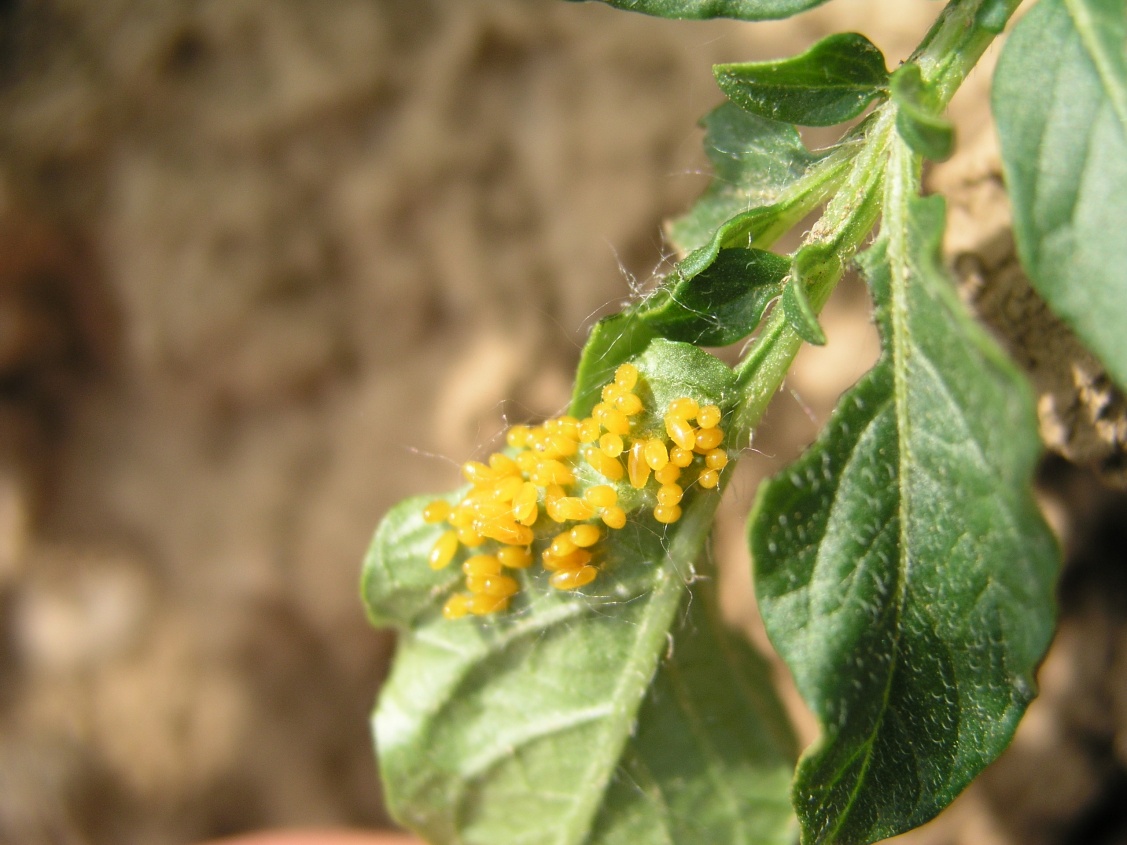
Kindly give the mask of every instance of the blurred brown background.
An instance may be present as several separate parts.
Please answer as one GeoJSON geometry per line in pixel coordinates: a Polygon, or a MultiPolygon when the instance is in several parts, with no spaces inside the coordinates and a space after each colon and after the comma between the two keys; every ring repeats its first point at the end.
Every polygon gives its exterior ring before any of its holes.
{"type": "MultiPolygon", "coordinates": [[[[181,843],[265,826],[385,823],[366,722],[392,642],[367,626],[356,592],[361,557],[379,515],[400,497],[456,484],[456,468],[508,420],[552,414],[564,405],[578,349],[591,322],[650,281],[665,254],[660,221],[686,208],[705,183],[697,119],[721,99],[709,75],[711,62],[790,55],[830,31],[859,27],[885,48],[891,65],[905,56],[940,6],[923,0],[841,0],[784,24],[674,23],[554,0],[176,0],[162,3],[7,0],[0,5],[0,836],[3,845],[181,843]]],[[[1127,645],[1118,613],[1084,609],[1058,670],[1061,705],[1046,704],[1039,731],[918,842],[1060,842],[1126,794],[1127,645]]],[[[839,392],[870,364],[876,348],[860,284],[845,285],[825,317],[831,344],[804,357],[730,490],[716,547],[729,576],[728,610],[754,631],[740,527],[756,481],[808,443],[839,392]]],[[[1122,506],[1086,474],[1055,463],[1045,499],[1065,537],[1101,536],[1122,559],[1122,506]]],[[[956,112],[968,137],[984,132],[986,73],[976,74],[956,112]]],[[[973,222],[962,251],[973,254],[981,235],[973,222]]]]}

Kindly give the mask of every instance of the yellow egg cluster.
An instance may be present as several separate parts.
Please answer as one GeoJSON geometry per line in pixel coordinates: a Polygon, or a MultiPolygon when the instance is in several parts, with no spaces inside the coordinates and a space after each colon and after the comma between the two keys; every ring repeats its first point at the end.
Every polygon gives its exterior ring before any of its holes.
{"type": "Polygon", "coordinates": [[[533,542],[541,538],[547,541],[539,557],[553,587],[568,591],[588,584],[598,576],[597,546],[605,531],[624,528],[628,515],[619,502],[619,493],[657,487],[651,496],[629,496],[634,501],[654,502],[651,513],[659,523],[670,524],[680,519],[685,469],[696,468],[695,484],[706,489],[716,488],[727,461],[720,409],[685,396],[670,402],[663,417],[664,431],[644,430],[644,402],[635,391],[639,378],[637,367],[628,363],[620,366],[587,419],[559,416],[534,427],[515,425],[505,433],[510,453],[496,452],[485,462],[469,461],[462,466],[462,474],[471,487],[456,505],[440,499],[427,504],[422,516],[427,523],[450,525],[431,549],[428,564],[436,570],[450,565],[464,548],[472,552],[462,563],[468,592],[452,594],[442,609],[447,619],[489,614],[506,609],[520,585],[506,570],[526,569],[533,564],[533,542]],[[553,522],[564,529],[555,533],[545,528],[553,522]]]}

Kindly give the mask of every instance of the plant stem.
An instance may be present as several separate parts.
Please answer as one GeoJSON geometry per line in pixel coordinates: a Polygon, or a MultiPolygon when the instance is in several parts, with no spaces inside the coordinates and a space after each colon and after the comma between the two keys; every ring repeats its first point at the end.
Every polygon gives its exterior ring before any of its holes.
{"type": "MultiPolygon", "coordinates": [[[[867,131],[865,142],[855,153],[851,171],[808,238],[808,243],[832,246],[843,266],[866,239],[880,215],[884,171],[895,132],[895,106],[890,101],[878,108],[867,131]]],[[[925,83],[933,89],[938,107],[946,105],[1022,0],[950,0],[911,58],[919,65],[925,83]]],[[[788,323],[782,308],[777,306],[750,351],[736,367],[742,399],[733,424],[733,443],[744,443],[761,420],[772,397],[781,386],[803,341],[788,323]]],[[[844,271],[818,276],[806,294],[814,313],[821,310],[844,271]]]]}
{"type": "MultiPolygon", "coordinates": [[[[839,261],[836,272],[815,275],[815,282],[806,293],[814,313],[819,313],[843,274],[845,264],[868,236],[878,217],[887,147],[894,129],[894,112],[889,109],[875,116],[866,140],[854,159],[850,174],[810,234],[809,243],[830,247],[839,261]]],[[[802,339],[791,327],[781,307],[777,305],[752,349],[737,365],[737,384],[742,394],[742,403],[733,422],[733,442],[743,443],[760,421],[770,401],[781,385],[803,343],[802,339]]]]}
{"type": "Polygon", "coordinates": [[[945,106],[1023,0],[950,0],[909,60],[919,65],[924,82],[935,92],[938,107],[945,106]]]}

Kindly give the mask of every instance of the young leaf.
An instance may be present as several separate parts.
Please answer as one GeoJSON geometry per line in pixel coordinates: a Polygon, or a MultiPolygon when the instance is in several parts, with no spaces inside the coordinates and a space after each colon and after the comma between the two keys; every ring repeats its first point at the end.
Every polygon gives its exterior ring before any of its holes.
{"type": "Polygon", "coordinates": [[[857,116],[880,94],[889,81],[882,52],[865,37],[856,33],[839,33],[826,38],[801,55],[780,61],[715,65],[713,70],[719,86],[730,100],[744,110],[768,119],[807,126],[832,126],[857,116]]]}
{"type": "Polygon", "coordinates": [[[782,294],[781,303],[788,323],[804,341],[816,345],[824,345],[827,340],[806,293],[808,287],[817,285],[829,277],[840,278],[843,271],[842,261],[831,244],[815,243],[803,247],[795,254],[792,264],[791,277],[782,294]]]}
{"type": "Polygon", "coordinates": [[[796,753],[787,718],[774,693],[769,670],[760,656],[724,627],[717,615],[711,580],[696,581],[684,610],[688,617],[680,625],[639,714],[637,728],[626,749],[590,838],[592,843],[631,845],[639,843],[753,843],[757,845],[789,845],[794,842],[796,826],[788,795],[796,753]]]}
{"type": "Polygon", "coordinates": [[[667,18],[682,19],[705,19],[723,17],[752,21],[782,19],[822,4],[828,0],[601,0],[609,5],[619,8],[667,18]]]}
{"type": "Polygon", "coordinates": [[[669,234],[675,246],[685,252],[698,251],[682,261],[678,269],[683,277],[690,278],[710,263],[721,248],[727,246],[751,246],[757,234],[769,228],[784,230],[803,216],[829,189],[828,183],[840,168],[828,168],[824,174],[815,165],[828,160],[829,154],[816,155],[807,150],[795,128],[748,113],[728,102],[710,112],[702,122],[706,131],[705,148],[713,169],[713,180],[707,191],[688,213],[671,224],[669,234]],[[817,176],[809,186],[802,183],[808,175],[817,176]],[[801,184],[805,190],[794,190],[801,184]]]}
{"type": "Polygon", "coordinates": [[[1124,271],[1124,233],[1127,228],[1127,43],[1127,5],[1120,0],[1041,0],[1014,28],[1002,54],[995,76],[993,98],[1006,177],[1014,211],[1014,232],[1022,262],[1035,288],[1100,359],[1120,385],[1127,388],[1127,344],[1123,340],[1127,319],[1127,275],[1124,271]]]}
{"type": "Polygon", "coordinates": [[[896,126],[900,135],[913,151],[926,158],[936,161],[943,161],[950,157],[954,149],[954,129],[951,123],[937,114],[923,82],[919,65],[906,63],[891,75],[890,82],[891,97],[897,107],[896,126]]]}
{"type": "Polygon", "coordinates": [[[787,259],[766,251],[749,249],[724,249],[706,270],[687,280],[674,273],[668,283],[643,304],[638,313],[638,319],[663,337],[704,346],[722,346],[737,342],[750,334],[757,326],[767,306],[782,290],[781,283],[789,268],[787,259]]]}
{"type": "MultiPolygon", "coordinates": [[[[421,522],[421,499],[396,508],[377,532],[362,582],[371,618],[404,627],[392,674],[383,690],[374,723],[389,807],[398,819],[433,843],[584,843],[617,840],[591,838],[597,816],[613,830],[623,829],[614,814],[624,807],[639,826],[673,824],[665,807],[624,794],[615,774],[625,759],[656,768],[667,763],[666,753],[645,743],[628,747],[645,695],[663,654],[695,560],[701,552],[719,497],[710,494],[686,496],[684,516],[673,526],[662,526],[646,513],[600,540],[601,577],[579,595],[549,589],[545,571],[521,570],[522,590],[510,613],[488,619],[443,620],[439,607],[458,574],[427,569],[426,554],[443,529],[421,522]]],[[[655,408],[664,408],[674,396],[693,395],[699,402],[731,407],[735,374],[722,363],[694,346],[657,339],[635,361],[655,408]]],[[[660,717],[688,723],[717,704],[658,702],[660,717]]],[[[698,789],[676,802],[691,828],[698,808],[702,817],[718,807],[698,789]]],[[[760,782],[765,790],[778,781],[779,755],[772,757],[761,743],[754,766],[767,769],[760,782]]],[[[708,759],[715,740],[709,731],[697,743],[696,759],[708,759]]],[[[729,767],[747,782],[753,778],[733,760],[729,767]]],[[[719,765],[700,772],[710,778],[729,769],[719,765]]],[[[767,792],[763,806],[778,804],[778,794],[767,792]]],[[[707,824],[737,824],[731,816],[707,824]]]]}
{"type": "MultiPolygon", "coordinates": [[[[881,362],[843,399],[820,439],[799,461],[760,490],[750,525],[757,591],[768,632],[822,726],[822,737],[804,753],[796,774],[793,797],[806,843],[868,843],[900,833],[932,818],[1007,745],[1034,690],[1033,672],[1051,636],[1057,549],[1031,495],[1030,482],[1039,447],[1029,388],[984,332],[965,313],[940,268],[938,249],[944,221],[941,198],[888,203],[882,238],[862,259],[877,305],[884,346],[881,362]]],[[[902,180],[888,194],[894,201],[904,193],[902,180]]]]}

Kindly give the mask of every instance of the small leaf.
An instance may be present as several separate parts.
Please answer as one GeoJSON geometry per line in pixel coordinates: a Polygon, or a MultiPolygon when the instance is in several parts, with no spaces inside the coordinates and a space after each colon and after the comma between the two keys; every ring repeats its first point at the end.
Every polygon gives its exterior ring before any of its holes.
{"type": "Polygon", "coordinates": [[[978,325],[968,317],[942,273],[938,252],[943,226],[943,200],[933,197],[887,208],[881,239],[862,259],[878,308],[885,352],[875,368],[845,396],[816,444],[795,464],[760,489],[750,525],[757,594],[769,635],[823,727],[820,739],[803,754],[796,776],[793,796],[805,843],[870,843],[921,825],[942,809],[1006,746],[1034,690],[1033,673],[1051,637],[1057,549],[1030,493],[1032,472],[1040,450],[1029,387],[978,325]]]}
{"type": "Polygon", "coordinates": [[[895,71],[890,78],[890,88],[893,102],[897,105],[896,127],[900,135],[912,150],[923,157],[936,161],[943,161],[950,157],[954,149],[954,129],[951,123],[937,114],[938,109],[931,101],[930,94],[923,82],[919,66],[915,64],[905,64],[895,71]]]}
{"type": "MultiPolygon", "coordinates": [[[[779,787],[787,758],[785,732],[774,720],[779,707],[761,695],[745,726],[701,725],[694,720],[742,709],[755,694],[738,688],[750,670],[744,661],[725,667],[737,673],[729,683],[714,682],[715,702],[681,696],[685,674],[702,671],[692,649],[670,662],[643,713],[645,719],[687,727],[695,733],[686,752],[700,764],[696,782],[672,773],[670,752],[638,718],[686,594],[685,582],[701,552],[719,497],[705,490],[685,495],[685,515],[674,526],[660,526],[646,512],[599,541],[602,575],[581,593],[562,593],[547,586],[547,573],[533,568],[517,573],[523,587],[510,613],[487,619],[444,620],[439,609],[444,593],[454,588],[457,571],[429,571],[425,555],[443,528],[421,522],[422,498],[396,507],[377,532],[362,580],[370,617],[405,626],[390,678],[383,688],[374,723],[388,805],[396,818],[435,845],[514,845],[547,840],[562,845],[621,842],[622,831],[665,828],[678,834],[673,843],[696,844],[685,832],[740,829],[747,807],[763,813],[763,830],[787,831],[779,787]],[[715,780],[730,776],[753,791],[731,806],[728,794],[715,795],[715,780]],[[630,776],[649,772],[648,797],[668,789],[668,804],[637,799],[630,776]],[[747,759],[722,758],[722,738],[750,755],[747,759]]],[[[665,407],[672,397],[687,395],[728,410],[735,398],[734,375],[723,363],[694,346],[657,339],[635,360],[652,409],[665,407]]],[[[554,523],[538,528],[537,553],[557,529],[554,523]]],[[[659,413],[643,425],[661,426],[659,413]]],[[[782,833],[768,842],[785,843],[782,833]]]]}
{"type": "Polygon", "coordinates": [[[993,97],[1005,173],[1014,211],[1014,232],[1021,260],[1035,288],[1098,357],[1121,387],[1127,388],[1127,343],[1123,339],[1127,318],[1127,275],[1124,271],[1124,234],[1127,228],[1127,8],[1121,0],[1043,0],[1017,23],[1005,46],[995,76],[993,97]]]}
{"type": "Polygon", "coordinates": [[[752,21],[782,19],[822,4],[828,0],[601,0],[609,5],[623,9],[672,19],[704,19],[724,17],[752,21]]]}
{"type": "Polygon", "coordinates": [[[781,303],[788,323],[803,340],[814,345],[825,345],[826,339],[824,332],[818,322],[817,317],[807,298],[803,283],[796,278],[792,278],[785,286],[782,295],[781,303]]]}
{"type": "Polygon", "coordinates": [[[781,303],[788,323],[802,339],[809,343],[820,346],[826,344],[826,338],[806,293],[808,287],[817,286],[829,276],[840,277],[843,271],[842,262],[832,244],[814,243],[801,248],[794,256],[790,281],[786,285],[782,295],[781,303]]]}
{"type": "Polygon", "coordinates": [[[707,346],[722,346],[737,342],[753,332],[769,303],[780,294],[789,263],[786,259],[763,250],[741,249],[720,250],[716,261],[698,275],[688,279],[675,274],[639,310],[638,319],[658,334],[669,339],[707,346]]]}
{"type": "Polygon", "coordinates": [[[781,122],[810,126],[830,126],[855,118],[883,91],[889,80],[882,52],[864,36],[854,33],[839,33],[826,38],[801,55],[779,61],[715,65],[713,70],[719,86],[728,98],[742,109],[762,117],[781,122]]]}
{"type": "Polygon", "coordinates": [[[713,169],[713,180],[707,191],[688,213],[670,224],[669,233],[676,248],[691,254],[679,265],[679,271],[686,279],[706,267],[724,246],[754,246],[758,236],[770,230],[780,234],[796,222],[829,191],[830,182],[839,168],[829,168],[824,174],[816,165],[829,161],[830,153],[812,154],[803,144],[796,128],[750,114],[728,102],[710,113],[702,122],[706,130],[705,148],[713,169]],[[810,185],[803,182],[807,176],[815,177],[810,185]]]}

